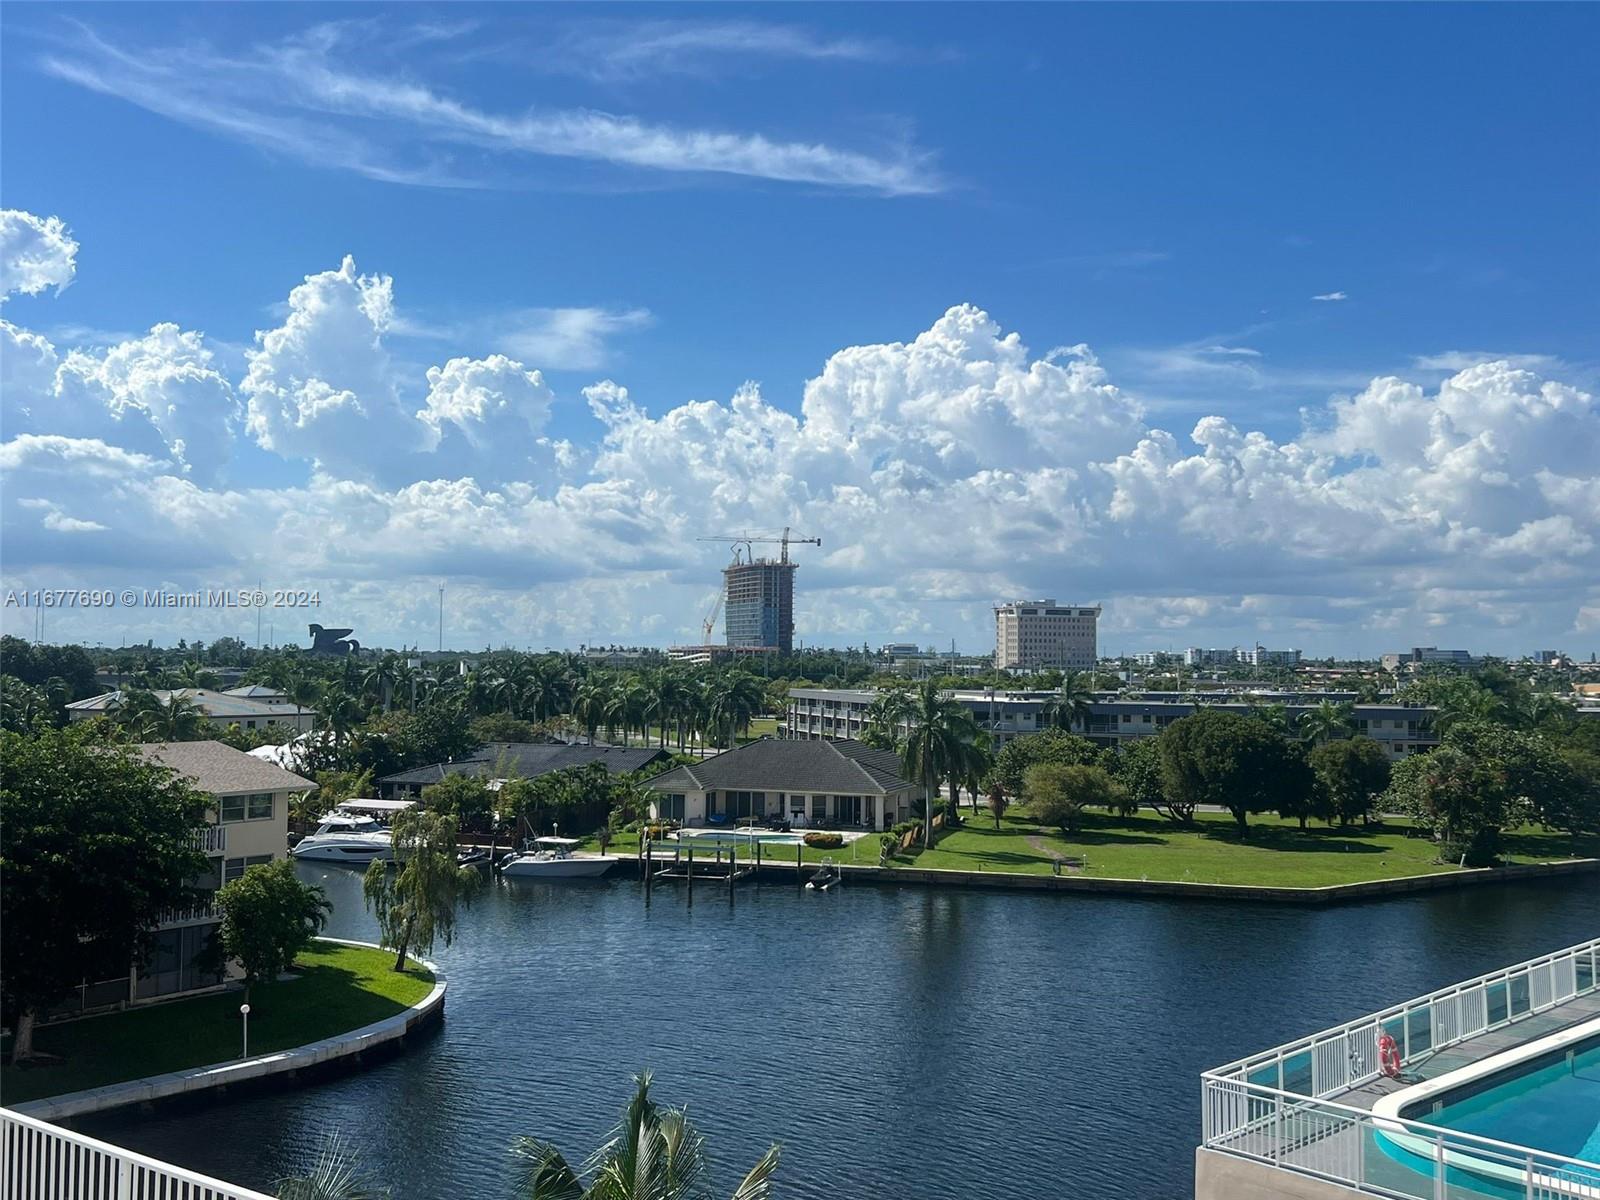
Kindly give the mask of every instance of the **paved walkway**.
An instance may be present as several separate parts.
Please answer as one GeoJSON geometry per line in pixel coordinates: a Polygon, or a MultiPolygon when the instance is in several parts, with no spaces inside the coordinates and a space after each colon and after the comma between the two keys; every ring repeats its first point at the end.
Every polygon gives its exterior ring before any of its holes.
{"type": "Polygon", "coordinates": [[[1537,1015],[1480,1035],[1447,1048],[1418,1063],[1408,1064],[1405,1071],[1406,1082],[1379,1078],[1346,1093],[1328,1098],[1344,1105],[1369,1110],[1380,1097],[1394,1093],[1416,1082],[1432,1079],[1600,1015],[1600,994],[1591,993],[1565,1002],[1537,1015]]]}

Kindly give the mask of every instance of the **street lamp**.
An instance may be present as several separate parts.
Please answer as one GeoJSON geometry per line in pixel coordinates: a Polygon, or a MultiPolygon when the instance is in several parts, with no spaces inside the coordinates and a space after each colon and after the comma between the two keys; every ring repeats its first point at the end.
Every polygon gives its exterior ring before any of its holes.
{"type": "Polygon", "coordinates": [[[248,1058],[248,1018],[251,1010],[248,1002],[240,1005],[240,1011],[243,1023],[243,1039],[242,1058],[248,1058]]]}

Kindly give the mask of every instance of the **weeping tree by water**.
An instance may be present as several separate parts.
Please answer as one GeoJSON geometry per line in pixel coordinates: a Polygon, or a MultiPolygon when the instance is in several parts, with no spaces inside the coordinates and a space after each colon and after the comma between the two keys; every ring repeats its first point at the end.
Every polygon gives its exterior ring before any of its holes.
{"type": "MultiPolygon", "coordinates": [[[[514,1194],[520,1200],[706,1200],[710,1196],[703,1139],[682,1110],[659,1107],[649,1096],[651,1076],[647,1073],[635,1077],[636,1092],[609,1140],[597,1150],[581,1168],[575,1170],[554,1145],[532,1137],[519,1137],[511,1147],[520,1169],[514,1194]]],[[[732,1200],[767,1200],[771,1195],[771,1178],[779,1163],[780,1147],[773,1144],[731,1193],[732,1200]]]]}
{"type": "Polygon", "coordinates": [[[380,925],[382,946],[398,951],[394,971],[403,971],[408,953],[427,954],[438,940],[451,944],[458,905],[469,902],[483,881],[477,869],[457,865],[457,817],[453,811],[435,812],[413,807],[398,814],[393,825],[393,848],[398,870],[382,860],[370,864],[363,883],[364,900],[380,925]]]}

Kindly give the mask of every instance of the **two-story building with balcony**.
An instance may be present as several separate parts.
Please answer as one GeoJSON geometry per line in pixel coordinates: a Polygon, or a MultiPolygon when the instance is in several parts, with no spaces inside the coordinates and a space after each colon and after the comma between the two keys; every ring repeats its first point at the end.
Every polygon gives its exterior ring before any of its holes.
{"type": "Polygon", "coordinates": [[[107,977],[84,980],[78,991],[51,1015],[57,1017],[151,1001],[221,986],[230,975],[206,961],[222,915],[209,896],[222,885],[241,876],[249,866],[287,857],[287,821],[290,795],[313,789],[316,783],[214,740],[189,742],[140,744],[134,748],[146,759],[172,769],[213,800],[206,825],[196,832],[197,847],[207,856],[208,870],[196,883],[204,894],[193,906],[163,912],[155,930],[153,950],[146,962],[118,972],[96,972],[107,977]]]}

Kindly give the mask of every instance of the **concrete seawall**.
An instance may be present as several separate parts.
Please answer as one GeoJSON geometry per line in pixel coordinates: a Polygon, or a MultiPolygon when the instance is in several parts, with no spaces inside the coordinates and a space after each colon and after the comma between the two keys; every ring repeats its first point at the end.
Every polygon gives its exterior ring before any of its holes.
{"type": "MultiPolygon", "coordinates": [[[[1250,901],[1307,905],[1321,905],[1367,901],[1417,893],[1583,875],[1600,871],[1600,859],[1576,859],[1508,867],[1459,870],[1407,877],[1307,888],[1259,885],[1244,885],[993,871],[971,871],[898,866],[892,868],[839,864],[845,885],[954,887],[1043,892],[1145,896],[1192,900],[1250,901]]],[[[795,881],[797,873],[792,857],[788,862],[765,860],[759,871],[761,879],[795,881]]],[[[798,875],[807,880],[819,867],[808,862],[798,875]]],[[[715,889],[719,882],[708,877],[696,886],[715,889]]],[[[618,856],[637,870],[636,856],[618,856]]],[[[741,858],[741,868],[753,865],[741,858]]],[[[716,864],[706,859],[708,869],[716,864]]]]}
{"type": "MultiPolygon", "coordinates": [[[[396,1049],[407,1039],[443,1018],[446,981],[434,964],[417,959],[434,974],[435,983],[429,994],[412,1006],[381,1021],[305,1045],[252,1058],[192,1068],[9,1106],[15,1111],[53,1123],[130,1106],[197,1095],[212,1090],[268,1080],[277,1075],[288,1079],[298,1072],[327,1068],[342,1062],[353,1066],[363,1054],[396,1049]]],[[[320,941],[377,949],[372,943],[322,937],[320,941]]]]}

